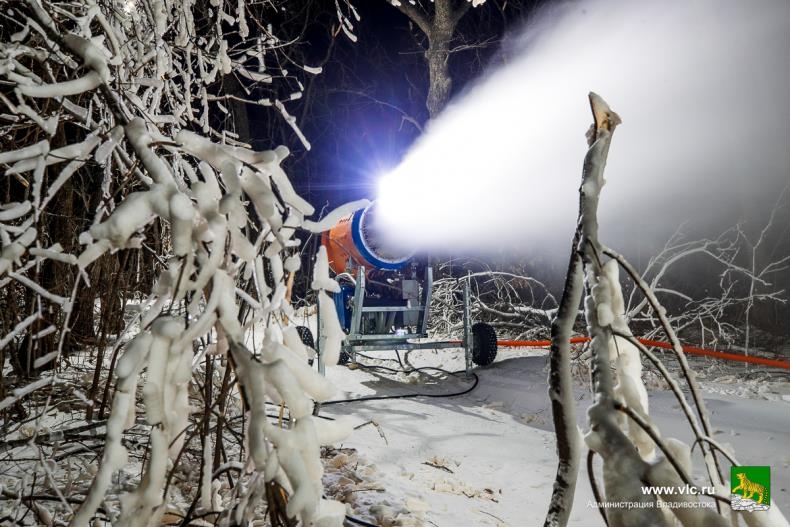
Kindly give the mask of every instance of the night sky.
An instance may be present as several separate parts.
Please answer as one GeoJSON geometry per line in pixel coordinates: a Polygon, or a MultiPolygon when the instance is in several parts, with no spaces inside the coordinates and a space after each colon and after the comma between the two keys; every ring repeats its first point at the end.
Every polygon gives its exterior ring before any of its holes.
{"type": "MultiPolygon", "coordinates": [[[[425,102],[428,81],[427,70],[421,50],[424,37],[415,29],[410,29],[408,19],[385,1],[366,0],[354,4],[362,19],[354,26],[358,42],[352,42],[341,33],[337,37],[322,73],[307,79],[305,97],[289,107],[313,147],[308,154],[291,131],[282,140],[292,151],[292,156],[283,164],[297,190],[319,209],[326,203],[336,206],[350,200],[375,197],[377,180],[380,175],[398,164],[407,149],[421,133],[410,119],[424,127],[428,117],[425,102]]],[[[454,82],[453,93],[457,94],[486,68],[507,60],[501,46],[508,29],[520,26],[526,10],[513,3],[502,12],[498,2],[490,1],[485,6],[468,12],[458,29],[456,47],[476,42],[482,45],[452,53],[450,64],[454,82]]],[[[316,17],[299,49],[309,65],[318,65],[325,57],[330,44],[326,26],[336,22],[333,12],[316,17]]],[[[258,148],[275,146],[264,141],[253,145],[258,148]]],[[[270,114],[261,119],[279,118],[270,114]]]]}

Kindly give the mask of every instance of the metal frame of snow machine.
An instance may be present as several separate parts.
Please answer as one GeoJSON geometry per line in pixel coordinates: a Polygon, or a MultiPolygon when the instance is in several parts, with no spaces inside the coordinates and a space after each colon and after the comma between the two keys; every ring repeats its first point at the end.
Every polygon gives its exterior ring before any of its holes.
{"type": "MultiPolygon", "coordinates": [[[[496,332],[490,325],[483,323],[472,324],[469,282],[465,280],[463,290],[463,339],[459,345],[459,341],[422,341],[428,337],[429,306],[433,288],[433,269],[429,266],[425,266],[424,275],[420,280],[416,275],[414,266],[410,272],[388,271],[386,287],[389,291],[389,295],[383,296],[373,291],[364,266],[357,266],[355,278],[348,272],[338,276],[342,290],[333,296],[339,319],[347,334],[342,345],[340,362],[355,361],[357,352],[377,350],[401,350],[463,348],[465,355],[465,369],[468,377],[473,364],[487,365],[494,361],[497,350],[496,332]]],[[[318,370],[324,375],[325,367],[322,352],[318,349],[318,370]]],[[[319,315],[318,336],[321,331],[319,315]]]]}

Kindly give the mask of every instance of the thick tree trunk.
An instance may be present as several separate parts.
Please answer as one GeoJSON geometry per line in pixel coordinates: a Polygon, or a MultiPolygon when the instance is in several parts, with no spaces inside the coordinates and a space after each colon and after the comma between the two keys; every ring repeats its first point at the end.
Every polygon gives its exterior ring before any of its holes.
{"type": "Polygon", "coordinates": [[[466,1],[454,2],[450,0],[433,0],[426,5],[433,5],[433,16],[427,15],[419,6],[406,2],[402,2],[396,7],[416,25],[427,36],[428,46],[424,54],[428,69],[429,78],[428,92],[426,98],[426,105],[430,119],[435,118],[444,108],[449,100],[452,88],[452,78],[450,74],[448,62],[451,42],[459,21],[466,13],[472,4],[466,1]]]}
{"type": "Polygon", "coordinates": [[[450,44],[456,25],[450,4],[450,0],[435,0],[435,15],[431,25],[431,30],[428,36],[428,48],[425,55],[429,73],[429,86],[426,105],[431,119],[435,118],[446,105],[449,99],[452,87],[452,79],[450,75],[448,63],[450,48],[450,44]]]}
{"type": "Polygon", "coordinates": [[[429,74],[429,88],[426,100],[426,105],[431,119],[435,118],[446,105],[450,95],[452,86],[452,81],[449,71],[447,61],[449,53],[449,42],[442,36],[435,41],[432,39],[428,50],[426,53],[426,60],[428,64],[429,74]]]}

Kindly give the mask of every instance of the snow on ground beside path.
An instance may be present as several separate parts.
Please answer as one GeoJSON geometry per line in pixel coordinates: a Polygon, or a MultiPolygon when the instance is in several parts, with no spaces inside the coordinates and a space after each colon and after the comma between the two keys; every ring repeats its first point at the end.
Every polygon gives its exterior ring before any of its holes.
{"type": "MultiPolygon", "coordinates": [[[[354,450],[367,470],[365,484],[378,490],[359,493],[352,515],[384,525],[434,525],[445,527],[473,525],[520,526],[543,524],[556,466],[552,419],[546,389],[547,361],[546,350],[502,349],[494,365],[475,370],[481,381],[473,392],[459,397],[402,399],[348,403],[324,407],[322,416],[351,415],[357,425],[373,420],[379,426],[363,425],[342,446],[354,450]],[[370,511],[371,505],[385,503],[383,507],[370,511]]],[[[723,393],[726,380],[718,384],[705,393],[717,441],[733,446],[740,463],[772,466],[772,496],[786,514],[790,506],[790,404],[780,397],[789,387],[780,381],[760,390],[745,392],[752,400],[723,393]]],[[[461,375],[436,382],[434,377],[376,372],[338,367],[329,369],[327,376],[339,386],[343,398],[408,393],[446,393],[462,391],[472,383],[461,375]]],[[[677,437],[690,443],[690,432],[670,391],[650,391],[651,413],[664,437],[677,437]]],[[[463,365],[463,352],[458,350],[401,352],[402,360],[412,366],[436,366],[458,371],[463,365]]],[[[593,499],[585,471],[581,473],[570,525],[601,525],[597,511],[586,504],[593,499]]],[[[586,421],[585,409],[590,403],[583,381],[577,380],[578,419],[583,428],[586,421]]],[[[398,368],[394,352],[377,352],[374,359],[360,359],[364,363],[398,368]]],[[[694,478],[703,485],[703,464],[696,458],[694,478]]]]}
{"type": "MultiPolygon", "coordinates": [[[[428,509],[424,517],[438,525],[514,525],[517,517],[531,525],[543,516],[550,490],[543,482],[550,481],[553,471],[554,448],[551,434],[543,431],[532,433],[518,420],[494,407],[487,407],[472,398],[451,399],[374,401],[355,404],[350,408],[331,407],[325,413],[338,415],[349,411],[361,422],[376,420],[386,441],[373,426],[361,427],[344,446],[355,448],[367,458],[374,460],[382,485],[405,505],[410,501],[427,502],[428,509]]],[[[466,383],[451,380],[440,388],[457,390],[464,388],[466,383]]],[[[369,376],[363,372],[356,372],[360,376],[369,376]]]]}
{"type": "MultiPolygon", "coordinates": [[[[468,525],[517,526],[542,525],[556,468],[552,420],[546,393],[547,351],[538,349],[501,349],[493,366],[474,370],[481,380],[473,392],[457,397],[386,400],[324,406],[322,416],[348,415],[359,427],[346,442],[324,452],[326,494],[350,504],[349,513],[382,527],[403,526],[463,527],[468,525]]],[[[789,376],[770,370],[691,358],[711,413],[715,440],[732,446],[742,464],[772,466],[772,497],[786,515],[790,509],[790,389],[789,376]]],[[[338,398],[421,392],[439,394],[464,391],[473,383],[462,375],[443,379],[414,373],[387,374],[330,366],[327,376],[339,386],[338,398]]],[[[70,381],[58,384],[53,406],[39,423],[39,435],[84,424],[82,410],[76,412],[73,399],[84,400],[94,367],[85,355],[71,356],[70,381]]],[[[103,428],[84,431],[87,452],[61,459],[53,469],[56,481],[65,482],[61,488],[84,484],[97,467],[92,462],[103,440],[103,428]]],[[[651,390],[651,416],[664,435],[690,442],[690,434],[671,392],[651,390]]],[[[114,477],[116,485],[105,503],[115,508],[120,494],[137,484],[146,445],[131,434],[128,445],[132,462],[114,477]]],[[[464,366],[461,350],[424,350],[400,355],[405,366],[435,366],[454,371],[464,366]]],[[[585,472],[581,473],[570,525],[601,526],[598,511],[586,506],[592,496],[585,472]]],[[[187,509],[197,476],[188,466],[176,477],[171,500],[173,513],[187,509]],[[182,479],[186,493],[179,492],[182,479]]],[[[585,409],[590,403],[581,372],[576,378],[579,425],[586,426],[585,409]]],[[[13,463],[0,478],[3,488],[14,490],[26,465],[13,463]]],[[[361,359],[366,364],[399,368],[395,352],[378,352],[375,359],[361,359]]],[[[4,439],[13,441],[29,439],[36,429],[31,421],[4,439]]],[[[13,452],[14,459],[36,460],[39,451],[21,444],[13,452]]],[[[7,500],[0,508],[0,517],[13,513],[16,502],[7,500]]],[[[702,485],[702,463],[696,458],[694,478],[702,485]]],[[[57,502],[43,504],[51,511],[58,511],[57,502]]],[[[310,322],[307,315],[292,322],[310,322]]],[[[230,459],[237,459],[238,452],[230,451],[230,459]]]]}

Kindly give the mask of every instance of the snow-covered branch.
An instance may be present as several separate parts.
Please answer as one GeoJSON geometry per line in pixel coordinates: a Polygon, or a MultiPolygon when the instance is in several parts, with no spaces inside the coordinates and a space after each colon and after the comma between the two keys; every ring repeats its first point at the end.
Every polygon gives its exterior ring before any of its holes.
{"type": "Polygon", "coordinates": [[[482,270],[471,272],[457,278],[443,278],[435,281],[431,304],[431,332],[438,335],[447,335],[456,334],[462,327],[461,312],[462,286],[465,281],[469,281],[472,298],[471,308],[476,320],[480,320],[502,329],[502,334],[518,339],[529,338],[546,338],[545,327],[557,311],[557,302],[545,284],[525,273],[492,270],[489,265],[465,259],[461,264],[457,261],[443,265],[476,269],[482,266],[482,270]]]}
{"type": "MultiPolygon", "coordinates": [[[[172,475],[192,461],[192,440],[201,439],[200,512],[191,507],[185,514],[212,513],[240,523],[258,514],[263,494],[255,482],[280,485],[285,493],[286,515],[308,525],[341,525],[345,508],[322,498],[320,446],[338,441],[350,431],[344,424],[317,422],[311,415],[313,402],[330,398],[333,387],[307,365],[307,351],[293,328],[283,321],[294,312],[286,295],[286,275],[300,270],[298,231],[314,209],[296,193],[280,164],[289,153],[286,147],[257,153],[244,144],[249,140],[224,129],[225,104],[241,102],[275,108],[307,146],[287,103],[300,97],[301,84],[283,66],[286,50],[258,3],[216,1],[209,7],[196,2],[91,0],[68,4],[46,0],[0,1],[4,25],[14,26],[0,45],[1,114],[0,165],[8,201],[0,206],[0,275],[6,290],[0,300],[5,307],[16,298],[26,298],[21,307],[3,311],[0,342],[29,364],[18,372],[32,374],[57,362],[77,322],[100,335],[99,348],[109,333],[133,333],[133,339],[115,346],[107,375],[103,349],[98,349],[89,405],[98,404],[97,382],[116,380],[114,396],[108,385],[102,400],[112,400],[100,465],[93,475],[84,500],[68,520],[75,526],[90,525],[99,510],[117,525],[159,525],[173,495],[172,475]],[[141,286],[144,301],[134,330],[120,332],[109,327],[123,317],[117,285],[123,266],[142,258],[142,248],[154,253],[158,274],[141,286]],[[141,478],[123,489],[117,487],[117,472],[133,462],[126,435],[132,429],[149,437],[141,478]],[[245,467],[238,487],[223,487],[215,474],[228,450],[223,433],[239,434],[235,450],[245,467]],[[93,322],[94,296],[77,305],[80,281],[107,288],[98,325],[93,322]],[[267,421],[266,404],[286,404],[291,418],[277,427],[267,421]],[[227,424],[230,406],[239,402],[237,389],[244,395],[243,426],[227,424]],[[190,396],[202,389],[206,410],[202,416],[193,414],[190,396]],[[223,80],[233,77],[238,92],[223,92],[223,80]],[[217,444],[211,449],[209,434],[216,429],[217,444]],[[42,344],[48,338],[57,353],[42,344]],[[212,389],[218,374],[222,385],[212,389]]],[[[58,385],[58,373],[0,395],[3,408],[58,385]]],[[[340,340],[330,332],[323,346],[327,365],[340,340]]]]}
{"type": "MultiPolygon", "coordinates": [[[[601,98],[592,93],[590,99],[595,122],[588,135],[590,146],[584,164],[579,220],[564,293],[553,328],[550,394],[553,404],[560,462],[551,506],[546,519],[546,525],[565,525],[572,502],[572,493],[563,492],[573,485],[578,467],[578,453],[572,450],[573,409],[572,388],[567,372],[569,360],[568,342],[581,292],[582,274],[587,294],[584,303],[590,346],[593,403],[588,409],[589,431],[583,436],[587,447],[603,459],[604,500],[610,503],[629,502],[630,508],[604,507],[604,518],[609,526],[669,525],[672,516],[683,526],[713,525],[722,527],[738,523],[734,516],[730,519],[728,493],[717,451],[734,463],[734,458],[712,439],[712,426],[695,377],[689,366],[665,308],[659,302],[655,290],[659,279],[672,263],[691,253],[709,254],[726,265],[725,273],[742,270],[731,258],[738,251],[731,245],[722,248],[715,243],[691,244],[665,258],[659,267],[652,287],[622,255],[604,247],[598,238],[597,204],[604,183],[603,174],[613,130],[620,121],[601,98]],[[642,379],[642,354],[662,373],[677,398],[699,445],[719,510],[698,507],[699,496],[694,493],[682,496],[642,493],[641,484],[670,487],[686,484],[694,487],[690,447],[677,439],[662,437],[650,418],[648,394],[642,379]],[[672,344],[683,378],[691,394],[690,404],[680,386],[659,358],[632,335],[619,276],[621,266],[634,284],[634,290],[644,296],[644,303],[655,315],[665,336],[672,344]],[[667,500],[666,507],[656,507],[656,500],[667,500]]],[[[788,525],[776,508],[772,507],[768,513],[745,513],[744,518],[749,525],[788,525]]],[[[588,470],[595,470],[591,453],[588,457],[588,470]]]]}

